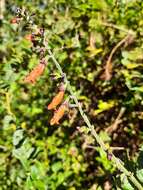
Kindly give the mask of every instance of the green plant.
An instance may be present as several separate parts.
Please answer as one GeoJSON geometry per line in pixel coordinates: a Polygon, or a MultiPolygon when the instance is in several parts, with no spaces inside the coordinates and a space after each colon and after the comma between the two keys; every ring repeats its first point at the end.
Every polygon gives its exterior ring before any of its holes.
{"type": "MultiPolygon", "coordinates": [[[[40,1],[29,3],[28,1],[21,14],[16,16],[17,20],[11,19],[10,11],[9,7],[15,4],[12,0],[7,6],[6,11],[8,14],[3,17],[2,30],[2,39],[1,52],[2,58],[0,87],[1,85],[1,118],[2,132],[1,147],[2,151],[1,172],[1,188],[4,189],[10,188],[15,189],[20,188],[43,189],[47,188],[54,189],[76,189],[80,188],[84,189],[95,188],[102,189],[106,180],[112,185],[112,189],[116,188],[118,180],[113,180],[117,175],[121,177],[121,185],[118,185],[123,189],[134,189],[133,184],[128,181],[126,175],[137,184],[138,184],[129,172],[122,167],[122,163],[112,155],[112,151],[122,151],[117,147],[109,148],[111,144],[121,146],[125,136],[127,147],[137,143],[137,145],[142,144],[136,140],[137,133],[139,141],[142,139],[142,134],[139,128],[142,116],[139,110],[142,103],[142,86],[141,67],[142,54],[141,37],[141,10],[142,2],[128,2],[127,6],[124,2],[118,2],[116,6],[113,1],[102,1],[99,3],[94,1],[82,2],[67,2],[58,0],[54,2],[50,2],[47,9],[46,2],[41,3],[40,1]],[[72,89],[72,97],[70,97],[70,102],[75,102],[87,124],[91,128],[86,128],[75,109],[70,109],[73,115],[70,121],[65,120],[59,124],[63,127],[51,127],[48,123],[52,117],[50,112],[48,112],[45,106],[57,92],[55,92],[63,77],[67,86],[65,98],[69,97],[69,93],[72,89]],[[44,56],[47,61],[46,68],[44,65],[44,73],[35,85],[25,85],[22,80],[27,74],[27,70],[34,68],[44,56]],[[44,46],[42,31],[38,34],[39,29],[38,26],[45,27],[45,35],[48,40],[45,45],[46,47],[46,52],[42,58],[42,49],[37,46],[44,46]],[[112,165],[110,160],[115,161],[117,166],[127,174],[120,175],[112,165]],[[90,134],[91,130],[102,147],[93,147],[94,141],[90,134]],[[95,124],[95,128],[90,124],[82,109],[89,112],[90,120],[95,124]],[[111,77],[108,81],[100,80],[105,78],[105,69],[111,77]],[[110,57],[111,67],[106,67],[106,57],[110,57]],[[126,35],[131,30],[134,37],[127,40],[126,35]],[[82,126],[77,130],[81,131],[81,135],[77,135],[76,126],[82,126]],[[81,103],[78,103],[76,97],[73,98],[73,90],[81,103]],[[61,66],[67,75],[68,81],[65,78],[65,74],[61,71],[61,66]],[[51,60],[58,66],[59,71],[56,70],[51,60]],[[124,107],[126,111],[120,116],[120,111],[124,107]],[[35,10],[38,16],[32,16],[33,10],[35,10]],[[54,81],[49,79],[51,72],[54,79],[54,81]],[[122,47],[117,45],[123,39],[122,47]],[[31,14],[29,18],[29,14],[26,10],[30,10],[31,14]],[[35,37],[31,35],[32,32],[36,33],[35,37]],[[110,173],[113,177],[110,182],[110,173]],[[70,89],[68,80],[71,81],[70,89]],[[101,133],[105,129],[107,133],[101,133]],[[117,138],[113,134],[118,133],[117,138]],[[87,150],[91,147],[91,153],[87,150]],[[96,130],[101,132],[97,135],[96,130]],[[105,68],[102,66],[105,61],[105,68]],[[129,25],[132,29],[128,30],[129,25]],[[134,143],[129,142],[133,139],[134,143]],[[136,7],[135,11],[132,7],[136,7]],[[6,164],[3,160],[7,160],[6,164]],[[93,170],[89,169],[93,166],[93,170]]],[[[135,160],[129,166],[129,158],[124,160],[128,169],[135,173],[137,168],[137,173],[136,177],[142,182],[142,167],[138,167],[137,155],[131,157],[135,160]]],[[[24,1],[17,1],[17,6],[23,6],[24,1]]],[[[122,154],[117,156],[125,156],[126,152],[125,149],[122,154]]]]}

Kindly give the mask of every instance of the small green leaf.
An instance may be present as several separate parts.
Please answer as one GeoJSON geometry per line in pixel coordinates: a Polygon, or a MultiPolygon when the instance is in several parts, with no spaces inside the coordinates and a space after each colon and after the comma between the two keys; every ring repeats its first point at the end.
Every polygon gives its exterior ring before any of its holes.
{"type": "Polygon", "coordinates": [[[3,126],[4,128],[8,128],[11,121],[13,121],[13,117],[10,115],[6,115],[3,120],[3,126]]]}
{"type": "Polygon", "coordinates": [[[13,145],[16,146],[18,145],[20,141],[24,138],[24,130],[23,129],[20,129],[16,130],[13,136],[13,145]]]}
{"type": "Polygon", "coordinates": [[[31,176],[33,180],[36,180],[41,178],[39,177],[44,177],[45,175],[45,171],[43,166],[40,162],[36,161],[36,163],[32,166],[31,167],[31,176]]]}
{"type": "Polygon", "coordinates": [[[115,106],[115,101],[113,100],[107,101],[109,102],[104,102],[101,100],[99,100],[98,107],[98,109],[94,111],[95,116],[96,115],[102,112],[110,109],[115,106]]]}
{"type": "Polygon", "coordinates": [[[52,165],[52,171],[54,172],[58,172],[61,168],[62,170],[62,163],[61,162],[57,162],[52,165]]]}
{"type": "Polygon", "coordinates": [[[139,180],[143,183],[143,169],[137,170],[137,173],[136,174],[139,180]]]}
{"type": "Polygon", "coordinates": [[[74,25],[74,23],[71,19],[70,17],[64,18],[66,17],[59,17],[59,21],[58,19],[57,23],[55,23],[55,25],[53,27],[53,32],[57,34],[60,34],[64,32],[69,29],[73,29],[74,25]]]}
{"type": "Polygon", "coordinates": [[[36,180],[34,181],[33,182],[33,183],[35,187],[35,189],[40,190],[46,190],[46,186],[42,180],[36,180]]]}
{"type": "Polygon", "coordinates": [[[32,190],[30,189],[34,190],[34,189],[31,178],[30,177],[29,175],[26,180],[26,190],[32,190]]]}
{"type": "Polygon", "coordinates": [[[123,189],[124,190],[134,190],[133,186],[130,184],[126,176],[124,175],[126,174],[122,174],[120,175],[121,181],[121,185],[123,189]]]}

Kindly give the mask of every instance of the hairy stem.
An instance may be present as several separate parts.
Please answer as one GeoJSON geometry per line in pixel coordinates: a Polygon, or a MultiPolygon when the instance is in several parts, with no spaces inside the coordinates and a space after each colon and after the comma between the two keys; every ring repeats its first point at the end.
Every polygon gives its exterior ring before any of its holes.
{"type": "MultiPolygon", "coordinates": [[[[87,116],[84,112],[82,108],[80,103],[79,103],[77,98],[74,92],[73,91],[69,81],[68,80],[65,73],[63,72],[61,67],[59,63],[58,62],[50,49],[48,49],[48,52],[50,57],[53,61],[55,65],[59,71],[61,75],[65,77],[65,81],[67,85],[68,90],[70,93],[75,103],[76,104],[81,115],[88,128],[89,128],[92,135],[93,136],[94,136],[96,140],[102,149],[106,154],[107,156],[108,152],[108,149],[105,144],[95,130],[93,125],[90,122],[87,116]]],[[[115,166],[119,170],[125,174],[139,190],[143,190],[143,188],[142,186],[134,176],[133,173],[129,172],[124,166],[124,163],[111,152],[111,160],[112,162],[115,166]]]]}

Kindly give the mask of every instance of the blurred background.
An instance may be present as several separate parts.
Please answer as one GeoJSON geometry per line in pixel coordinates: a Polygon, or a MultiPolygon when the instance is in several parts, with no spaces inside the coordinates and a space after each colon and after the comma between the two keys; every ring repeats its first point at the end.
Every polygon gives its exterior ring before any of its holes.
{"type": "MultiPolygon", "coordinates": [[[[135,188],[111,163],[109,159],[98,145],[87,129],[84,122],[76,108],[71,108],[60,121],[59,125],[50,126],[50,120],[54,112],[48,110],[47,106],[58,92],[58,87],[62,80],[59,73],[51,59],[50,58],[44,72],[38,79],[35,84],[29,84],[23,82],[24,77],[39,63],[40,57],[39,49],[42,43],[37,31],[43,29],[51,49],[67,76],[75,93],[85,112],[89,117],[91,122],[102,139],[115,155],[124,161],[126,168],[135,173],[142,184],[143,180],[143,160],[142,156],[143,144],[143,132],[142,128],[143,112],[143,38],[143,0],[137,0],[34,0],[1,0],[0,3],[0,77],[0,190],[43,190],[47,189],[52,190],[101,190],[120,189],[131,190],[135,188]],[[34,42],[30,39],[31,35],[36,35],[34,42]]],[[[65,99],[69,97],[69,92],[65,91],[65,99]]],[[[44,58],[48,59],[47,53],[44,58]]]]}

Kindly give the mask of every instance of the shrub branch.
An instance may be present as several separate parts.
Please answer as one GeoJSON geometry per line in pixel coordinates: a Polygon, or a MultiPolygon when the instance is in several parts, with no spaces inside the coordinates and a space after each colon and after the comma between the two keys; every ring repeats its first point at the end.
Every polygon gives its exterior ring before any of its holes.
{"type": "MultiPolygon", "coordinates": [[[[105,144],[101,138],[100,137],[95,130],[93,125],[90,122],[87,116],[84,112],[74,92],[73,91],[69,81],[68,80],[66,75],[63,71],[60,65],[56,59],[54,55],[50,49],[48,47],[48,53],[50,57],[54,63],[59,72],[60,72],[61,76],[64,76],[65,83],[66,83],[68,91],[69,91],[82,117],[88,128],[89,128],[92,135],[93,136],[94,136],[97,142],[105,154],[108,156],[108,155],[110,148],[107,148],[105,144]]],[[[142,186],[134,176],[132,172],[128,171],[124,166],[124,163],[111,152],[110,154],[111,156],[111,160],[113,164],[116,168],[127,176],[130,180],[137,188],[139,190],[143,190],[143,188],[142,186]]],[[[119,47],[125,40],[125,39],[118,45],[119,47]]],[[[45,47],[47,47],[46,44],[45,47]]]]}

